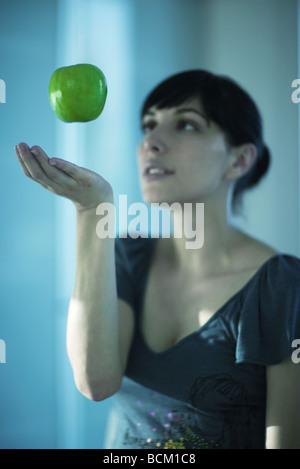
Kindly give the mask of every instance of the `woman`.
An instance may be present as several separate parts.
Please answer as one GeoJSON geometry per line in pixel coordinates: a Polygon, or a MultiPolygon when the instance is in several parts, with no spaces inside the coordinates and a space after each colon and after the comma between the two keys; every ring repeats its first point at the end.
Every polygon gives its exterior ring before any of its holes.
{"type": "Polygon", "coordinates": [[[78,389],[89,399],[100,401],[115,394],[115,407],[108,446],[112,448],[300,448],[300,412],[298,402],[300,387],[300,369],[291,359],[293,340],[300,337],[299,300],[300,261],[296,257],[277,253],[274,249],[243,233],[231,221],[231,209],[238,210],[243,192],[258,183],[267,171],[270,157],[264,142],[260,115],[253,100],[231,79],[196,70],[175,75],[159,85],[146,99],[142,112],[143,139],[138,149],[140,181],[145,202],[177,202],[178,210],[172,211],[174,230],[179,229],[187,201],[194,217],[197,203],[204,202],[204,246],[200,249],[186,249],[186,237],[100,239],[95,235],[96,208],[100,202],[113,202],[112,187],[97,174],[57,158],[48,158],[40,147],[21,144],[15,148],[25,174],[53,192],[71,199],[75,204],[77,216],[77,263],[74,290],[70,303],[67,336],[68,351],[78,389]]]}

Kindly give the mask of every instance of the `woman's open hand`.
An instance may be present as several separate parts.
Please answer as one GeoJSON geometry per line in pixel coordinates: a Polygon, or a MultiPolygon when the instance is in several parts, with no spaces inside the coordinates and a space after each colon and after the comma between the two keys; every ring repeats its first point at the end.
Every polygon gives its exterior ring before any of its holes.
{"type": "Polygon", "coordinates": [[[113,200],[113,192],[110,184],[99,175],[94,172],[59,158],[49,158],[43,150],[38,146],[34,146],[30,148],[27,144],[22,142],[15,146],[15,151],[21,166],[26,176],[39,183],[40,185],[54,193],[67,198],[73,202],[78,210],[88,210],[96,207],[99,203],[113,200]]]}

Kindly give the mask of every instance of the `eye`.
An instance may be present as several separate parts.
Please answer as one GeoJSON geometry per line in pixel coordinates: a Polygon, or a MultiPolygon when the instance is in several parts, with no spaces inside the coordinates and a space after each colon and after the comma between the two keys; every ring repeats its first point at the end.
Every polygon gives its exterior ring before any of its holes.
{"type": "Polygon", "coordinates": [[[181,120],[179,121],[178,122],[177,127],[179,130],[190,131],[197,131],[199,130],[198,126],[194,123],[190,121],[186,120],[181,120]]]}
{"type": "Polygon", "coordinates": [[[142,131],[145,135],[146,134],[153,130],[156,125],[156,121],[152,120],[149,120],[142,123],[142,131]]]}

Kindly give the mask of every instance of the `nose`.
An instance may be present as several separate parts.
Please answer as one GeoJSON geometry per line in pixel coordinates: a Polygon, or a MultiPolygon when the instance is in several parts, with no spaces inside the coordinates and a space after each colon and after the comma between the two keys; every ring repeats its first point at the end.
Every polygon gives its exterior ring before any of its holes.
{"type": "Polygon", "coordinates": [[[153,131],[148,135],[145,136],[143,143],[143,149],[148,153],[152,153],[157,155],[165,153],[167,149],[167,145],[157,133],[153,131]]]}

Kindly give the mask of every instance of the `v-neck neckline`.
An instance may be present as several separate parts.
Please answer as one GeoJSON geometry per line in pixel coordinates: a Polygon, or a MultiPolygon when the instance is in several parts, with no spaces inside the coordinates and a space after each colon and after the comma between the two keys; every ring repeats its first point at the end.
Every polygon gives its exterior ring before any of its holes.
{"type": "Polygon", "coordinates": [[[148,352],[154,357],[161,357],[168,354],[171,354],[187,342],[207,329],[213,321],[215,321],[227,306],[233,301],[234,301],[244,293],[262,272],[270,262],[277,258],[284,257],[293,257],[286,254],[276,254],[272,256],[263,263],[244,285],[218,308],[206,322],[194,331],[185,336],[168,349],[158,352],[154,351],[148,344],[144,336],[142,328],[142,315],[144,308],[147,284],[149,279],[150,271],[153,263],[154,253],[157,246],[157,242],[159,238],[155,239],[151,239],[151,242],[147,258],[148,261],[146,266],[140,295],[138,321],[138,331],[144,346],[148,352]]]}

